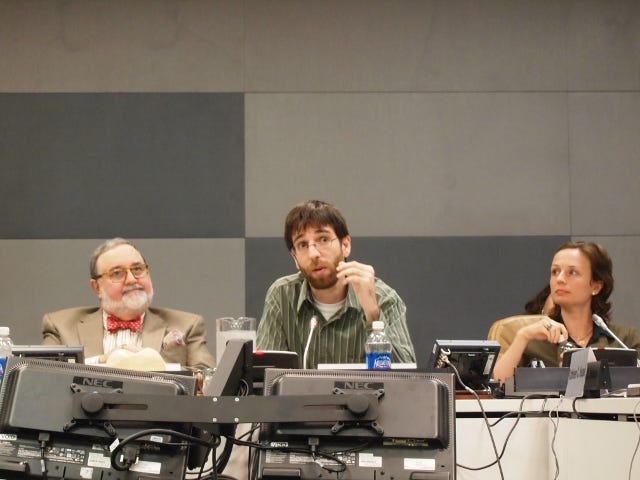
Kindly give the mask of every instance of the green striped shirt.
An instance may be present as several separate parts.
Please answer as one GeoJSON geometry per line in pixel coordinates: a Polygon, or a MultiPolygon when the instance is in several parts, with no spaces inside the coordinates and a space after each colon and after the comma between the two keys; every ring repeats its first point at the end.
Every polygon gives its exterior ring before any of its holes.
{"type": "MultiPolygon", "coordinates": [[[[310,329],[310,320],[313,315],[317,316],[318,324],[312,337],[307,357],[307,368],[316,368],[319,363],[363,363],[365,359],[364,347],[366,338],[371,332],[371,325],[366,323],[364,315],[353,288],[349,285],[345,305],[329,319],[325,319],[313,303],[308,283],[299,272],[276,280],[270,287],[266,296],[264,310],[258,327],[256,344],[258,349],[294,351],[298,353],[300,367],[302,368],[303,356],[310,329]]],[[[416,362],[414,349],[406,323],[406,306],[396,292],[381,280],[375,278],[375,289],[380,311],[380,320],[385,323],[385,332],[394,347],[392,361],[402,363],[416,362]]]]}

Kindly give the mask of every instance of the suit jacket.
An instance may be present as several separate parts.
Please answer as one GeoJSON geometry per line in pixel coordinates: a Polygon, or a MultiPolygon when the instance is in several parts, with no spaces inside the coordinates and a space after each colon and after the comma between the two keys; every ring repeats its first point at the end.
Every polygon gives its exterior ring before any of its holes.
{"type": "MultiPolygon", "coordinates": [[[[143,348],[151,348],[159,352],[166,363],[177,363],[192,369],[215,367],[215,361],[206,344],[206,332],[202,316],[183,311],[161,308],[149,308],[145,315],[140,336],[143,348]],[[166,350],[162,349],[162,342],[166,334],[173,329],[181,331],[184,336],[185,345],[172,347],[166,350]]],[[[102,309],[97,307],[82,307],[61,310],[45,314],[42,321],[43,345],[84,345],[86,358],[103,354],[103,341],[104,333],[102,309]]]]}

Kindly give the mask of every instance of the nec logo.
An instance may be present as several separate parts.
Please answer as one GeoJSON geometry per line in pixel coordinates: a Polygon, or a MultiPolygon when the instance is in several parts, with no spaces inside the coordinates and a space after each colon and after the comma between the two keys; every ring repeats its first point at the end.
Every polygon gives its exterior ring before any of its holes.
{"type": "Polygon", "coordinates": [[[105,379],[85,377],[74,377],[73,382],[78,385],[81,386],[97,387],[109,389],[115,389],[123,387],[123,381],[118,381],[105,379]]]}
{"type": "Polygon", "coordinates": [[[384,382],[380,382],[360,381],[354,380],[352,381],[338,381],[334,382],[334,387],[339,388],[345,390],[377,390],[384,389],[384,382]]]}

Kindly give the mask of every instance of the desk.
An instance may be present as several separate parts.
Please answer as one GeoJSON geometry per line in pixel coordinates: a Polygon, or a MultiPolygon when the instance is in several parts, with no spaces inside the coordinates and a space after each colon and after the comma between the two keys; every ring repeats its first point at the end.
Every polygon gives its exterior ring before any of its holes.
{"type": "MultiPolygon", "coordinates": [[[[634,409],[640,402],[639,398],[627,398],[581,399],[576,402],[576,410],[581,414],[599,416],[611,416],[611,419],[580,419],[573,413],[572,400],[555,398],[546,400],[538,399],[534,400],[496,399],[482,400],[482,404],[492,423],[502,414],[522,409],[526,414],[518,423],[509,439],[502,462],[505,479],[517,478],[521,480],[547,480],[555,477],[556,467],[552,444],[556,452],[559,470],[558,479],[628,479],[630,464],[640,432],[633,418],[634,409]],[[548,412],[553,412],[554,420],[558,425],[554,442],[554,426],[548,412]],[[566,417],[555,418],[556,410],[566,417]]],[[[475,467],[489,464],[496,459],[487,429],[476,400],[457,400],[456,405],[456,430],[457,464],[475,467]]],[[[457,480],[495,479],[500,477],[497,465],[484,470],[473,471],[457,467],[457,480]]],[[[500,453],[506,437],[517,419],[508,417],[491,429],[500,453]]],[[[636,457],[632,478],[640,478],[640,458],[636,457]]]]}
{"type": "MultiPolygon", "coordinates": [[[[633,419],[634,408],[640,414],[639,398],[578,399],[576,409],[580,414],[611,416],[611,419],[589,419],[575,418],[571,399],[482,399],[482,405],[492,424],[503,414],[520,410],[525,412],[510,437],[503,457],[501,461],[505,479],[532,480],[548,480],[554,478],[556,470],[554,454],[551,447],[553,442],[559,465],[558,480],[591,479],[627,479],[631,460],[640,432],[633,419]],[[558,426],[554,442],[554,426],[548,412],[553,412],[553,420],[558,426]],[[556,411],[565,416],[557,419],[556,411]]],[[[473,399],[456,400],[456,463],[472,467],[482,466],[494,462],[495,456],[489,435],[477,401],[473,399]]],[[[232,457],[224,473],[241,480],[247,480],[247,447],[234,447],[232,457]]],[[[494,466],[477,472],[457,467],[457,480],[494,480],[500,478],[498,467],[494,466]]],[[[498,451],[502,450],[506,438],[517,419],[508,417],[492,428],[498,451]]],[[[632,478],[640,478],[640,452],[634,462],[632,478]]]]}

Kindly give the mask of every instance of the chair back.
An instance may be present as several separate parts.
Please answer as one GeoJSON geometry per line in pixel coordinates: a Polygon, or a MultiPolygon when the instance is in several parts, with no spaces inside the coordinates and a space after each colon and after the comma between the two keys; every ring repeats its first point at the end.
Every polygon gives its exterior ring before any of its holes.
{"type": "Polygon", "coordinates": [[[513,341],[518,330],[540,320],[542,316],[540,315],[518,315],[501,319],[496,321],[491,325],[487,338],[490,340],[495,340],[499,342],[501,347],[499,356],[503,354],[510,346],[513,341]]]}

